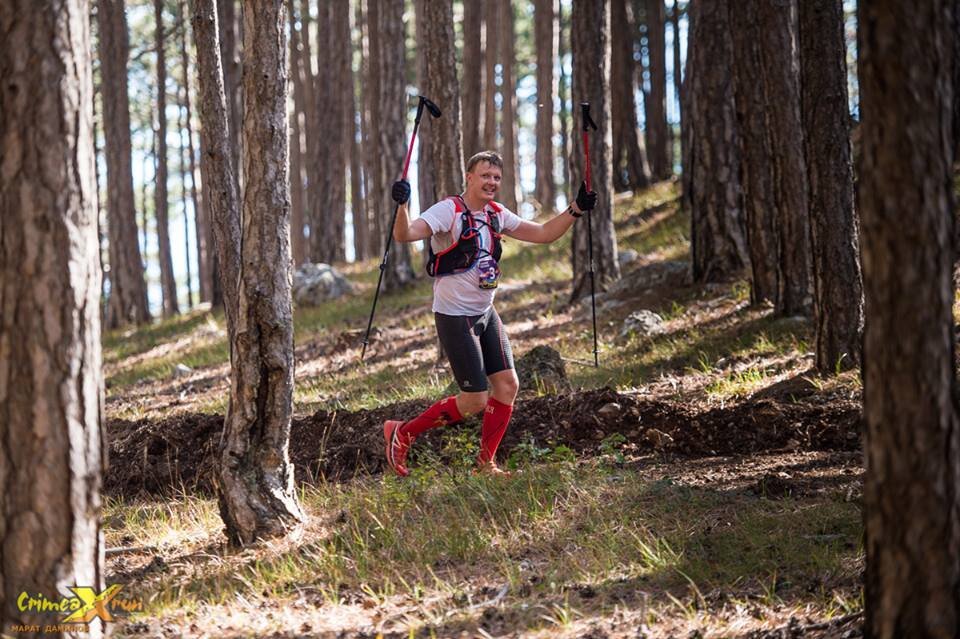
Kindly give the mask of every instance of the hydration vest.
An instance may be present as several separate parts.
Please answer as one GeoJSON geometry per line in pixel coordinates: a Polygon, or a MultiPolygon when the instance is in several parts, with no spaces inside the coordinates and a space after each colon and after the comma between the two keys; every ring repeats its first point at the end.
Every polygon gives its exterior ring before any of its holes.
{"type": "Polygon", "coordinates": [[[482,256],[488,255],[498,262],[502,253],[499,213],[502,207],[491,201],[488,206],[493,212],[486,211],[487,222],[475,219],[461,196],[453,196],[447,199],[454,201],[455,213],[461,215],[461,232],[452,245],[438,253],[433,252],[432,243],[428,244],[429,250],[429,258],[426,268],[428,274],[432,277],[461,273],[471,269],[482,256]],[[492,251],[482,248],[480,234],[482,224],[489,228],[492,240],[492,251]]]}

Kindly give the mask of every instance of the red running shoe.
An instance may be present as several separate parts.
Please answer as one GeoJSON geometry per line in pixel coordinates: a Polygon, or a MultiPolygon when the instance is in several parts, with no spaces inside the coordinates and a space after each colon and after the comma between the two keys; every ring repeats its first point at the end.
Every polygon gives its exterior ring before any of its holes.
{"type": "Polygon", "coordinates": [[[401,433],[400,429],[404,424],[404,422],[395,420],[388,420],[384,422],[384,428],[385,450],[386,460],[391,469],[399,476],[404,477],[410,474],[405,464],[408,451],[414,439],[401,433]]]}

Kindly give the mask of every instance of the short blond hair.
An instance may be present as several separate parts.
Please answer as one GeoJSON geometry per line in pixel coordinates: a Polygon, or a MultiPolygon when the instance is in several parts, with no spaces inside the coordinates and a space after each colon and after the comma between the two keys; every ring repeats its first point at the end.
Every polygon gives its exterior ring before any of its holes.
{"type": "Polygon", "coordinates": [[[486,162],[496,167],[503,168],[503,160],[501,155],[493,151],[482,151],[473,155],[468,161],[466,167],[466,172],[471,172],[476,165],[482,162],[486,162]]]}

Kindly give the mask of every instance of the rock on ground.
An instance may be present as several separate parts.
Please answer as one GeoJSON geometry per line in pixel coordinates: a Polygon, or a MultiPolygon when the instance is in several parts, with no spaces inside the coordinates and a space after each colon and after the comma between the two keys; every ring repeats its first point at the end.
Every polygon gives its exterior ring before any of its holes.
{"type": "Polygon", "coordinates": [[[324,302],[344,296],[353,292],[353,287],[347,278],[330,265],[322,263],[308,263],[303,264],[295,271],[293,279],[293,296],[295,303],[299,306],[318,306],[324,302]]]}

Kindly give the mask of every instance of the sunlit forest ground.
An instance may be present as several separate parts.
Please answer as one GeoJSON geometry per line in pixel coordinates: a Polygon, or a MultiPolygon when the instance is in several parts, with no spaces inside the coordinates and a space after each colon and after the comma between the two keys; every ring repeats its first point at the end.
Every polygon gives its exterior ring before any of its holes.
{"type": "MultiPolygon", "coordinates": [[[[574,447],[561,433],[544,441],[518,432],[520,443],[501,449],[505,463],[521,472],[508,479],[471,476],[469,470],[478,447],[476,428],[450,428],[435,449],[415,450],[413,476],[404,480],[370,471],[340,483],[321,477],[300,487],[308,523],[301,538],[239,550],[226,547],[215,499],[184,486],[168,494],[109,496],[106,521],[107,547],[123,549],[109,557],[109,580],[124,582],[147,600],[146,612],[119,622],[120,635],[191,636],[277,636],[774,637],[776,628],[793,627],[795,636],[844,636],[862,611],[861,456],[854,446],[823,448],[790,439],[775,449],[744,445],[744,454],[696,454],[650,442],[660,431],[606,428],[586,401],[581,421],[564,428],[589,429],[595,445],[574,447]]],[[[620,284],[597,298],[601,366],[594,369],[589,301],[569,304],[569,237],[547,247],[507,243],[498,306],[518,358],[537,345],[550,345],[563,356],[574,394],[606,387],[640,405],[683,406],[693,423],[718,417],[739,421],[730,438],[760,420],[775,431],[799,409],[815,427],[826,406],[860,403],[857,372],[825,380],[812,373],[811,324],[804,318],[773,318],[769,307],[750,307],[746,281],[700,286],[689,282],[689,218],[680,210],[676,184],[662,183],[641,193],[618,197],[615,214],[619,248],[637,251],[620,284]],[[663,331],[655,335],[621,334],[624,317],[643,308],[664,318],[663,331]]],[[[400,294],[381,297],[366,363],[359,364],[360,342],[376,282],[378,259],[344,267],[356,289],[354,295],[321,308],[297,309],[295,414],[306,419],[317,411],[371,411],[413,400],[426,404],[451,392],[449,373],[437,357],[427,277],[400,294]]],[[[206,308],[142,328],[104,336],[108,427],[115,438],[133,424],[225,412],[229,367],[223,316],[206,308]]],[[[517,408],[548,393],[541,388],[522,392],[517,408]]],[[[737,452],[736,439],[719,447],[737,452]]]]}

